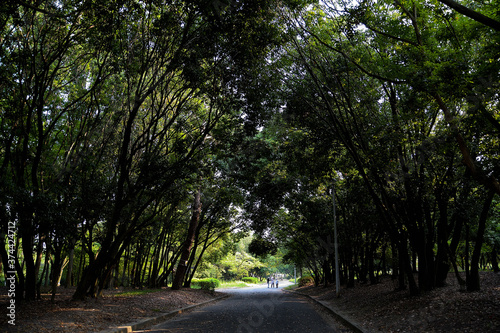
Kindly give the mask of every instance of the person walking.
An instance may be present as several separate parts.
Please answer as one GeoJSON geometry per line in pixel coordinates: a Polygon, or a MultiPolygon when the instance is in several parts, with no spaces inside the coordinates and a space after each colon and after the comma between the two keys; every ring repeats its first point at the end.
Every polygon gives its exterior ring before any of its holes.
{"type": "Polygon", "coordinates": [[[271,280],[271,288],[274,288],[274,277],[272,277],[271,280]]]}
{"type": "Polygon", "coordinates": [[[278,278],[276,278],[276,288],[278,288],[278,282],[279,284],[278,278]]]}
{"type": "Polygon", "coordinates": [[[270,283],[270,279],[268,276],[267,278],[267,287],[269,288],[270,283]]]}

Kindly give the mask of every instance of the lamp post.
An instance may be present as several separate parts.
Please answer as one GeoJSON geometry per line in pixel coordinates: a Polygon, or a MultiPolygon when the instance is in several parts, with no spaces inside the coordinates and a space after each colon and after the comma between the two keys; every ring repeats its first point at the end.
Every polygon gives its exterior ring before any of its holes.
{"type": "Polygon", "coordinates": [[[334,238],[335,260],[335,268],[336,290],[336,297],[340,297],[340,287],[339,266],[338,241],[337,234],[336,208],[335,193],[335,181],[333,178],[332,183],[332,197],[333,207],[334,229],[334,238]]]}

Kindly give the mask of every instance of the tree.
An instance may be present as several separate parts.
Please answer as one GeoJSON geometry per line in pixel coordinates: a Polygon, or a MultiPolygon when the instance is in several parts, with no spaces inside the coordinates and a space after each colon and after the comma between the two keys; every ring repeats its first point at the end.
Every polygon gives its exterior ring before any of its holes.
{"type": "Polygon", "coordinates": [[[172,290],[178,290],[181,288],[186,272],[188,265],[188,261],[195,238],[196,229],[197,229],[200,218],[201,210],[201,188],[195,194],[193,203],[192,208],[192,214],[186,239],[183,244],[182,251],[179,263],[172,285],[172,290]]]}
{"type": "Polygon", "coordinates": [[[239,280],[244,277],[249,276],[251,271],[258,268],[263,266],[262,262],[248,253],[248,246],[251,241],[252,236],[247,236],[237,241],[234,245],[233,251],[227,254],[226,257],[221,260],[221,264],[224,268],[225,274],[224,274],[227,279],[235,279],[239,280]]]}
{"type": "MultiPolygon", "coordinates": [[[[41,242],[48,237],[50,228],[55,225],[60,234],[65,226],[56,224],[57,218],[47,211],[66,199],[59,186],[69,179],[73,168],[72,164],[81,152],[80,146],[85,139],[82,129],[88,115],[85,110],[91,94],[101,84],[99,79],[85,83],[87,73],[86,68],[91,64],[91,58],[80,39],[81,35],[88,31],[88,26],[81,22],[82,8],[69,9],[70,2],[64,2],[57,6],[48,1],[36,7],[2,5],[8,10],[2,13],[2,42],[1,46],[2,64],[1,74],[3,78],[0,91],[2,102],[2,143],[2,188],[7,191],[2,206],[12,221],[17,221],[20,242],[26,267],[26,272],[18,265],[17,274],[19,289],[17,295],[28,300],[35,299],[36,282],[41,254],[37,253],[36,262],[32,253],[34,247],[43,248],[41,242]]],[[[5,219],[1,224],[8,225],[5,219]]],[[[59,240],[64,243],[63,236],[59,240]]]]}

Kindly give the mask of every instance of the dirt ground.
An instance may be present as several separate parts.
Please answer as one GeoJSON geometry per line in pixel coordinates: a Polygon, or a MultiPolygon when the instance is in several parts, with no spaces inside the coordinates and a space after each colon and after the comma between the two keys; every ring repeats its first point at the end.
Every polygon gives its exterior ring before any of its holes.
{"type": "Polygon", "coordinates": [[[125,291],[120,289],[105,291],[103,297],[98,299],[89,299],[85,301],[72,301],[71,297],[75,289],[60,287],[54,304],[50,303],[50,294],[42,294],[41,300],[23,304],[16,306],[16,316],[15,327],[7,323],[8,318],[5,314],[8,304],[5,290],[0,290],[0,332],[84,332],[94,332],[138,321],[142,319],[153,317],[184,307],[206,301],[222,295],[222,293],[190,289],[184,289],[177,291],[166,289],[156,292],[132,296],[120,296],[119,293],[125,291]]]}
{"type": "Polygon", "coordinates": [[[395,291],[397,282],[388,277],[383,277],[380,283],[374,285],[366,284],[359,284],[350,289],[341,288],[340,298],[336,298],[335,287],[303,287],[296,290],[327,302],[333,308],[344,313],[368,332],[444,332],[448,333],[457,332],[476,332],[480,333],[493,332],[500,332],[500,274],[485,271],[481,275],[481,292],[460,292],[458,285],[451,274],[448,278],[448,286],[434,290],[417,297],[410,297],[408,291],[395,291]]]}
{"type": "MultiPolygon", "coordinates": [[[[417,297],[409,297],[408,291],[395,291],[396,283],[389,278],[382,278],[380,283],[373,285],[358,285],[350,289],[341,288],[341,297],[336,299],[334,286],[328,288],[308,286],[296,290],[327,302],[333,307],[345,313],[362,328],[369,332],[500,332],[500,274],[490,273],[481,273],[482,288],[481,292],[467,293],[458,291],[458,286],[449,278],[449,285],[417,297]]],[[[8,301],[5,288],[0,290],[0,332],[94,332],[133,322],[221,296],[222,293],[188,289],[177,291],[167,289],[157,292],[135,296],[121,296],[117,295],[121,290],[106,291],[103,298],[84,301],[72,301],[71,296],[74,290],[61,287],[54,304],[50,303],[50,294],[44,294],[41,300],[16,306],[16,326],[8,325],[6,316],[8,301]]]]}

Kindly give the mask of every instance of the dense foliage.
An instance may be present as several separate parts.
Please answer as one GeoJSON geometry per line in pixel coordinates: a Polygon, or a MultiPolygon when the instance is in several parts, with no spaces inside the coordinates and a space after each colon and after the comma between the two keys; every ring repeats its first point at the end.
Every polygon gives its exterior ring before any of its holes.
{"type": "Polygon", "coordinates": [[[156,288],[172,282],[174,287],[188,286],[196,278],[237,278],[293,272],[293,266],[310,272],[316,283],[332,283],[337,272],[350,287],[356,279],[375,283],[379,274],[391,273],[399,278],[399,286],[414,294],[444,285],[451,269],[467,290],[479,290],[479,268],[498,270],[500,191],[500,120],[499,105],[500,65],[498,1],[445,1],[368,0],[356,1],[193,1],[133,0],[105,1],[4,1],[0,6],[0,251],[3,281],[15,272],[17,299],[36,300],[42,285],[51,284],[54,296],[59,283],[76,286],[74,298],[97,297],[103,289],[117,285],[156,288]],[[334,221],[338,226],[340,269],[334,272],[334,221]],[[251,228],[254,240],[243,237],[251,228]]]}
{"type": "Polygon", "coordinates": [[[272,23],[275,13],[271,2],[252,1],[233,3],[198,1],[122,1],[82,2],[70,0],[2,3],[1,48],[1,157],[0,166],[2,234],[14,231],[12,247],[1,237],[0,249],[4,271],[17,271],[17,297],[33,300],[43,279],[51,279],[55,292],[63,267],[67,264],[67,284],[77,284],[76,298],[95,296],[114,279],[127,277],[131,285],[143,284],[148,271],[147,285],[163,285],[180,259],[195,270],[204,251],[237,226],[234,202],[238,202],[238,194],[217,171],[215,165],[219,155],[227,154],[223,141],[243,131],[245,109],[259,100],[253,96],[248,82],[259,81],[255,71],[277,39],[277,31],[272,23]],[[190,204],[197,193],[202,195],[196,208],[204,207],[199,215],[190,214],[190,204]],[[186,219],[193,228],[185,229],[186,219]],[[9,222],[16,226],[9,231],[9,222]]]}
{"type": "MultiPolygon", "coordinates": [[[[400,277],[400,289],[409,286],[412,295],[443,285],[452,266],[461,283],[460,268],[466,270],[467,290],[479,290],[479,264],[497,269],[498,242],[484,239],[485,229],[496,227],[499,167],[498,140],[500,117],[498,110],[499,65],[498,32],[489,26],[463,16],[436,1],[368,1],[352,2],[326,1],[302,11],[287,11],[288,29],[295,37],[285,46],[287,53],[281,60],[280,76],[283,82],[284,111],[264,135],[276,139],[273,165],[285,161],[274,178],[285,203],[281,211],[275,214],[275,234],[288,244],[290,259],[312,269],[317,283],[332,281],[333,269],[332,194],[337,198],[342,279],[351,286],[355,278],[376,282],[377,273],[393,271],[400,277]],[[414,272],[418,272],[418,283],[413,279],[414,272]]],[[[472,10],[494,17],[492,1],[472,10]]]]}

